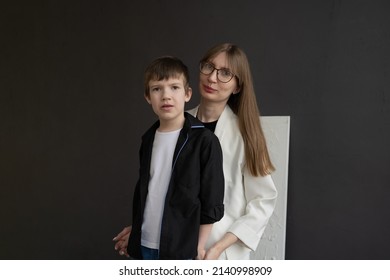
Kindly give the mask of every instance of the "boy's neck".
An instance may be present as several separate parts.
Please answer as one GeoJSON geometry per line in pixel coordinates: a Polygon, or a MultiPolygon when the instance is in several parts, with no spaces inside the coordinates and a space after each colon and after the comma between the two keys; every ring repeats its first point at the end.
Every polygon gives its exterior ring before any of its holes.
{"type": "Polygon", "coordinates": [[[197,112],[197,117],[201,122],[206,123],[217,121],[222,113],[226,105],[226,103],[206,103],[201,101],[197,112]]]}
{"type": "Polygon", "coordinates": [[[166,120],[160,119],[160,125],[157,130],[160,132],[169,132],[178,130],[183,128],[185,120],[184,114],[183,113],[182,117],[173,119],[171,120],[166,120]]]}

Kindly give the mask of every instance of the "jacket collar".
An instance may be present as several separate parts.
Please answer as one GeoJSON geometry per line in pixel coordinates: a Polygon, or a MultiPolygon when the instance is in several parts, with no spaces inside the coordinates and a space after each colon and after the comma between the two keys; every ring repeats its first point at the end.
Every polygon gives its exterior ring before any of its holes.
{"type": "MultiPolygon", "coordinates": [[[[200,128],[204,128],[204,127],[203,123],[194,117],[190,114],[186,112],[184,112],[185,120],[183,127],[181,130],[180,134],[186,134],[192,129],[200,128]]],[[[144,135],[144,137],[146,136],[150,136],[150,134],[154,135],[156,130],[157,130],[160,125],[160,123],[158,119],[144,135]]]]}
{"type": "MultiPolygon", "coordinates": [[[[219,137],[223,134],[223,132],[225,129],[226,124],[231,122],[232,119],[236,119],[237,117],[232,110],[229,105],[226,105],[221,115],[218,120],[214,133],[219,137]]],[[[196,116],[199,108],[199,105],[194,108],[188,111],[191,115],[196,116]]]]}

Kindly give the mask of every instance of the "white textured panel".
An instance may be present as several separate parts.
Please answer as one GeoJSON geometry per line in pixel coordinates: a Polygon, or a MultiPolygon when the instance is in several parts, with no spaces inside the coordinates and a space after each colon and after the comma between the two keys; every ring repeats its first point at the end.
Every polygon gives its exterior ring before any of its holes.
{"type": "Polygon", "coordinates": [[[269,221],[256,252],[251,254],[251,259],[274,260],[281,260],[285,259],[286,222],[287,202],[288,167],[289,155],[290,116],[261,116],[261,122],[266,139],[271,159],[276,169],[272,176],[278,192],[278,197],[275,210],[269,221]]]}

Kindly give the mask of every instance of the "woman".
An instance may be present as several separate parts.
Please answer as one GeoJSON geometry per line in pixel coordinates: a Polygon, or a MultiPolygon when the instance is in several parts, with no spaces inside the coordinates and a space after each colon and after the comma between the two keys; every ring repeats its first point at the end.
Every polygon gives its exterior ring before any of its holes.
{"type": "MultiPolygon", "coordinates": [[[[246,55],[239,47],[231,44],[219,44],[208,51],[200,62],[200,81],[199,88],[201,96],[200,105],[189,112],[195,116],[216,134],[220,141],[223,153],[223,165],[225,180],[225,214],[221,221],[214,224],[206,246],[205,259],[249,259],[250,252],[256,250],[258,244],[275,206],[277,192],[270,174],[274,169],[269,156],[259,117],[259,113],[249,65],[246,55]]],[[[128,235],[131,229],[127,227],[114,239],[116,243],[115,248],[122,254],[127,255],[126,251],[128,235]]]]}

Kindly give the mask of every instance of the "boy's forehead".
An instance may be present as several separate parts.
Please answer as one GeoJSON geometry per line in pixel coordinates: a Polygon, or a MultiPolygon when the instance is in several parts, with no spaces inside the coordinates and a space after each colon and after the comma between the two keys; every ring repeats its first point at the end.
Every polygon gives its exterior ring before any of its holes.
{"type": "Polygon", "coordinates": [[[152,84],[165,82],[172,83],[180,83],[184,84],[184,75],[182,74],[177,74],[176,76],[172,76],[167,78],[159,79],[157,78],[159,77],[152,77],[152,78],[149,82],[149,84],[154,83],[152,84]]]}

